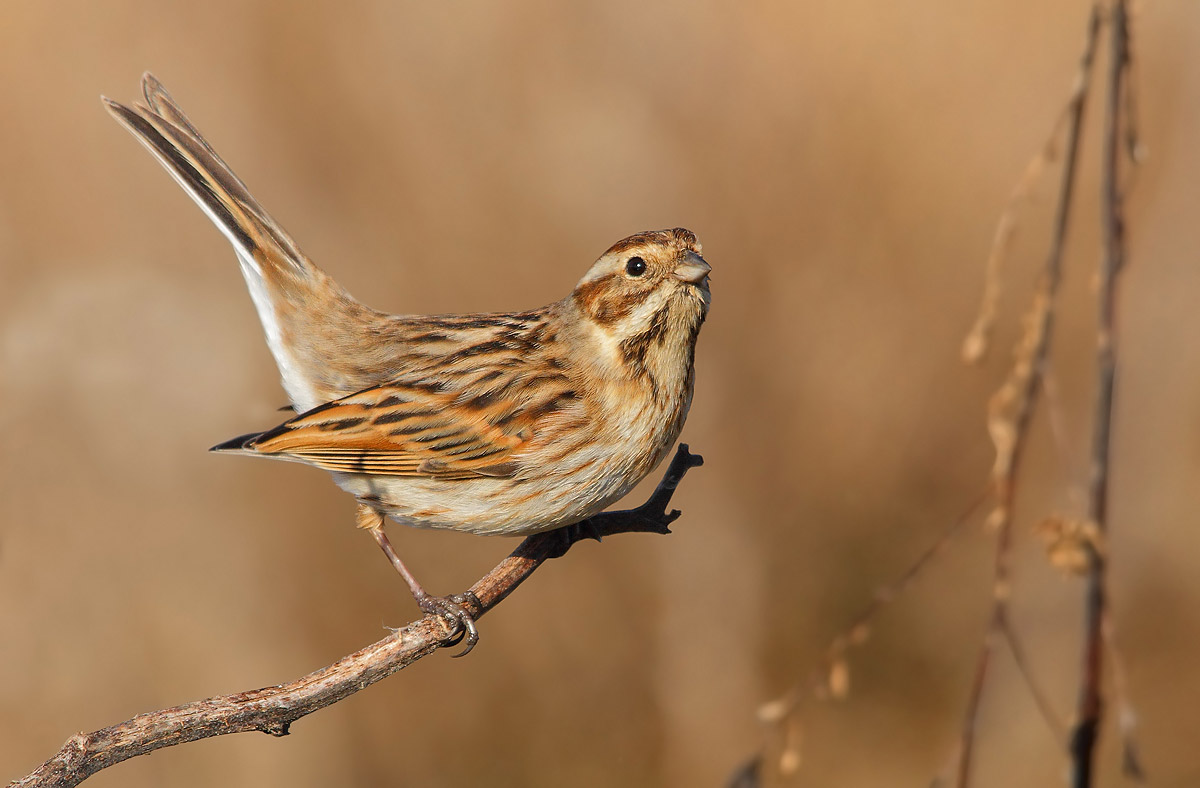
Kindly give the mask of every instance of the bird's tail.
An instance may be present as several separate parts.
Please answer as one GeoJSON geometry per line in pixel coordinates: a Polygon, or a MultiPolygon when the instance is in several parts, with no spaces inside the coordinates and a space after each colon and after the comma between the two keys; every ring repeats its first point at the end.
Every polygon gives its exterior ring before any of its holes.
{"type": "Polygon", "coordinates": [[[352,337],[320,337],[330,325],[348,327],[360,324],[370,314],[303,254],[292,238],[263,209],[241,181],[210,146],[157,79],[147,72],[142,79],[144,102],[126,106],[103,97],[107,109],[156,157],[233,244],[289,397],[300,412],[346,392],[336,381],[327,380],[328,347],[336,347],[352,337]]]}

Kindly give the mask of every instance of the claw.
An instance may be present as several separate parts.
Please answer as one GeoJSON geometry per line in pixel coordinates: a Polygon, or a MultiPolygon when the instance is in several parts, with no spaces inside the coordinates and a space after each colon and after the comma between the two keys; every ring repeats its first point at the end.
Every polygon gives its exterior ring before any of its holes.
{"type": "Polygon", "coordinates": [[[451,656],[456,658],[465,656],[474,648],[480,638],[474,619],[468,611],[467,606],[482,607],[477,597],[470,592],[449,597],[440,597],[427,595],[417,600],[420,608],[425,613],[439,616],[453,627],[443,646],[454,646],[465,638],[466,644],[462,651],[451,656]]]}

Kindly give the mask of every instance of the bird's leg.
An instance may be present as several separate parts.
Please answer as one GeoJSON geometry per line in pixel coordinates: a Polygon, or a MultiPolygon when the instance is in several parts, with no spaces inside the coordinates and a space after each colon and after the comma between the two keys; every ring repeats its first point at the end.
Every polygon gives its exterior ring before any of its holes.
{"type": "MultiPolygon", "coordinates": [[[[360,503],[356,517],[358,526],[370,531],[393,566],[405,581],[420,609],[427,614],[433,614],[454,622],[454,628],[450,634],[465,633],[466,644],[464,650],[454,656],[459,657],[464,656],[472,650],[478,641],[478,632],[473,618],[464,606],[469,602],[479,603],[466,595],[457,595],[450,597],[440,597],[432,595],[425,591],[394,550],[383,529],[384,515],[367,504],[360,503]]],[[[464,636],[458,638],[450,642],[455,643],[464,636]]]]}

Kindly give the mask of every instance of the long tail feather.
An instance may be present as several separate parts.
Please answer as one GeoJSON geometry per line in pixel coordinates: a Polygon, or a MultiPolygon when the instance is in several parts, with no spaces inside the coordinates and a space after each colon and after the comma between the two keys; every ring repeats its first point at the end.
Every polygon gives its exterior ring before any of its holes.
{"type": "Polygon", "coordinates": [[[257,202],[239,179],[198,132],[163,87],[152,75],[146,74],[142,81],[148,106],[134,104],[132,108],[103,97],[108,110],[142,142],[205,211],[253,267],[266,277],[277,271],[295,276],[309,276],[314,267],[294,242],[257,202]]]}
{"type": "Polygon", "coordinates": [[[208,143],[157,79],[147,72],[141,81],[146,104],[127,106],[103,97],[107,109],[149,150],[202,209],[233,245],[290,399],[301,411],[345,393],[321,378],[330,359],[312,343],[297,342],[297,337],[311,338],[315,311],[323,314],[324,319],[350,333],[368,312],[307,258],[292,239],[255,200],[246,187],[208,143]]]}

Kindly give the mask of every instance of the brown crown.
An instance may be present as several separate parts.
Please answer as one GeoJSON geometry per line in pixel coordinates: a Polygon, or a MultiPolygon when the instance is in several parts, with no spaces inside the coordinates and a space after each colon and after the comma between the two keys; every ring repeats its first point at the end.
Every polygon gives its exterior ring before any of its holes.
{"type": "Polygon", "coordinates": [[[682,251],[686,250],[701,254],[701,248],[694,233],[684,228],[673,228],[675,229],[642,232],[628,237],[619,241],[609,248],[605,254],[619,254],[630,249],[651,244],[660,244],[666,246],[673,246],[682,251]]]}

